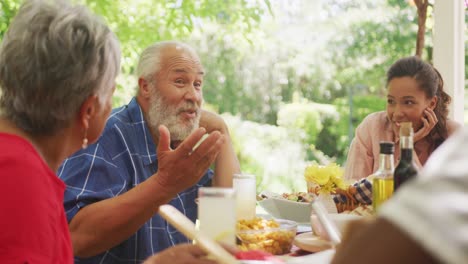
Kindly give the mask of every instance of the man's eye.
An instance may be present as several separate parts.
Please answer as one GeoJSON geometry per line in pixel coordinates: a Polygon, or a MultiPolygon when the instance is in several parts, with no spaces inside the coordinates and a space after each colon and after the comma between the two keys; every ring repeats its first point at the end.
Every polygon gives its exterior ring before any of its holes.
{"type": "Polygon", "coordinates": [[[393,104],[394,102],[394,100],[392,99],[387,99],[387,104],[393,104]]]}
{"type": "Polygon", "coordinates": [[[195,82],[194,85],[196,88],[201,88],[202,84],[201,82],[195,82]]]}

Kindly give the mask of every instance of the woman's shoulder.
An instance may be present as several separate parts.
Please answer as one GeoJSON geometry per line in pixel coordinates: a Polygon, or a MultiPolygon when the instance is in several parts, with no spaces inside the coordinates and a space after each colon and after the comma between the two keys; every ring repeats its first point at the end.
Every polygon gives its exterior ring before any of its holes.
{"type": "Polygon", "coordinates": [[[362,140],[368,142],[378,142],[382,140],[392,140],[392,134],[391,125],[388,120],[387,115],[385,111],[381,111],[379,112],[375,112],[370,114],[366,116],[356,129],[356,136],[362,140]]]}
{"type": "Polygon", "coordinates": [[[360,124],[359,127],[367,129],[381,129],[387,126],[388,122],[388,120],[387,115],[385,111],[378,111],[380,112],[375,112],[370,114],[366,116],[360,124]]]}
{"type": "Polygon", "coordinates": [[[385,121],[387,120],[387,115],[386,111],[377,111],[379,112],[374,112],[367,115],[364,120],[385,121]]]}

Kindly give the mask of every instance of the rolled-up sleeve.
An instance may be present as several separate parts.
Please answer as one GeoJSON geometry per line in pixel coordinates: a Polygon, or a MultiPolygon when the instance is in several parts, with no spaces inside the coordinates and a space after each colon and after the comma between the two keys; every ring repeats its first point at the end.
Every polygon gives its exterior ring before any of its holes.
{"type": "Polygon", "coordinates": [[[69,223],[80,209],[92,203],[114,197],[128,190],[129,183],[121,175],[118,168],[108,156],[100,144],[96,144],[89,147],[76,153],[65,161],[59,169],[59,177],[66,183],[66,189],[64,197],[64,206],[67,218],[69,223]]]}
{"type": "Polygon", "coordinates": [[[344,173],[345,179],[350,180],[358,180],[365,177],[369,176],[373,171],[374,163],[374,159],[372,147],[371,132],[368,128],[368,120],[365,119],[356,129],[356,137],[352,140],[348,154],[344,173]]]}

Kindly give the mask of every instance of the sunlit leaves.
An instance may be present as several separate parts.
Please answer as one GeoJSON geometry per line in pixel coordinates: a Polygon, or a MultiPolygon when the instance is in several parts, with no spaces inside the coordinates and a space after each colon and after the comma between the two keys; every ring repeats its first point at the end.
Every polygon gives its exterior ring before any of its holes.
{"type": "Polygon", "coordinates": [[[20,5],[19,1],[15,0],[3,0],[1,1],[0,2],[0,40],[2,39],[4,34],[6,31],[11,20],[18,10],[20,5]]]}

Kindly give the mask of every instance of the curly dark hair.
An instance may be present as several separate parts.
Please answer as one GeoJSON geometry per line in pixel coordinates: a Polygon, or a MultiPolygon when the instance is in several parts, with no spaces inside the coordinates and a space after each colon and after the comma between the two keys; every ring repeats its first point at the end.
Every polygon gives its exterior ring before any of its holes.
{"type": "Polygon", "coordinates": [[[397,60],[390,68],[387,73],[387,87],[392,78],[405,77],[410,77],[415,79],[419,85],[420,89],[425,92],[427,98],[431,98],[437,96],[438,100],[434,111],[437,117],[438,121],[434,128],[433,128],[429,134],[430,138],[435,139],[435,144],[437,148],[448,136],[448,133],[446,125],[448,116],[448,106],[451,101],[451,97],[443,90],[444,82],[442,76],[435,67],[416,56],[411,56],[397,60]]]}

